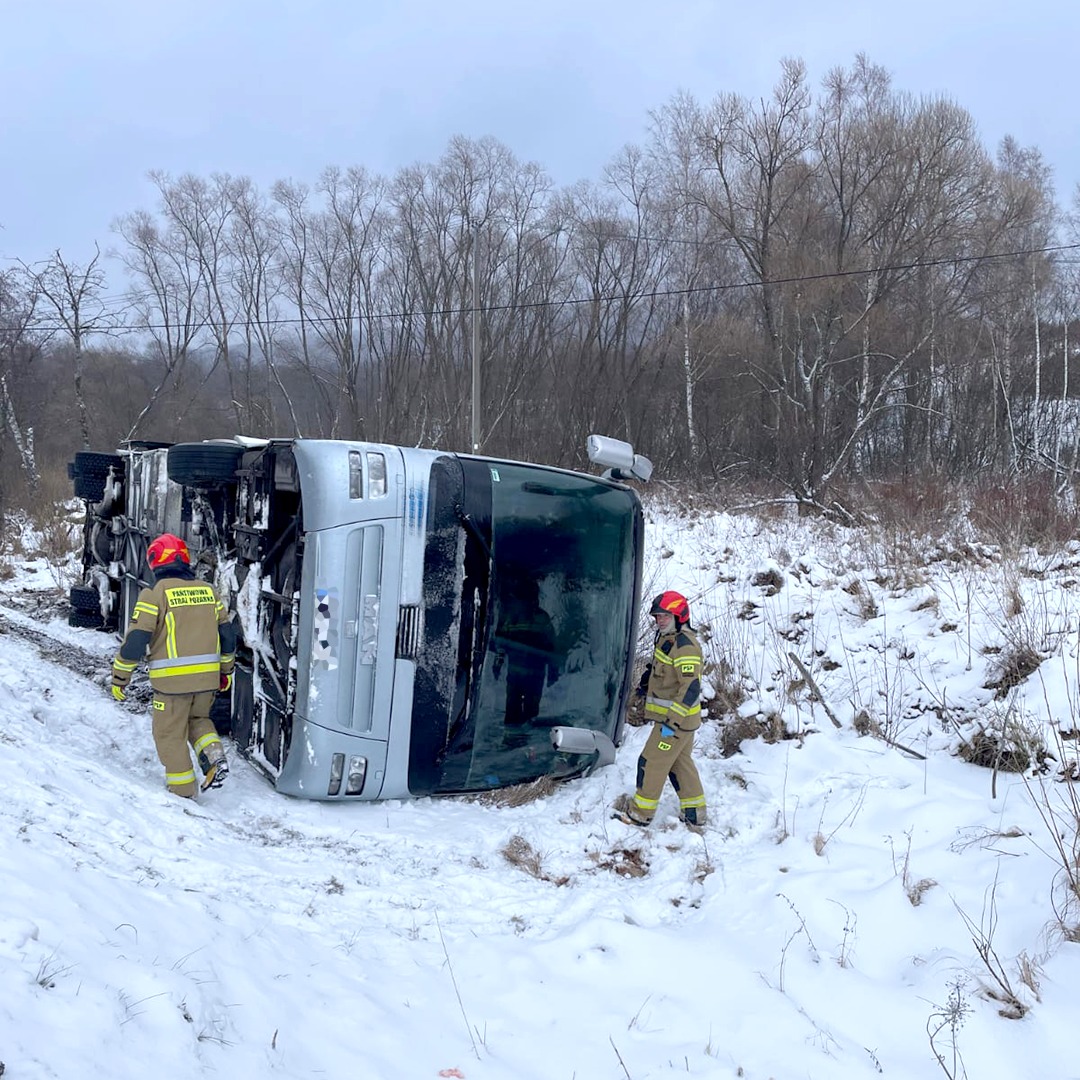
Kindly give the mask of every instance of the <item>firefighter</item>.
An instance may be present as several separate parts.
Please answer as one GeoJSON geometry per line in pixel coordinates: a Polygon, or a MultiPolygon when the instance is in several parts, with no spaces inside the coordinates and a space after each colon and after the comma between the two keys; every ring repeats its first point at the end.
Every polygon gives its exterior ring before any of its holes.
{"type": "Polygon", "coordinates": [[[646,694],[645,715],[655,723],[638,761],[636,793],[631,797],[623,795],[616,804],[615,816],[628,824],[647,827],[655,814],[666,778],[670,780],[679,799],[680,820],[697,829],[706,824],[706,803],[698,771],[692,759],[694,733],[701,724],[700,694],[703,658],[699,642],[689,622],[690,612],[687,599],[677,591],[667,591],[654,598],[649,611],[657,623],[653,658],[644,675],[638,692],[646,694]]]}
{"type": "Polygon", "coordinates": [[[222,742],[209,716],[215,693],[229,690],[232,679],[236,633],[227,611],[210,584],[195,578],[186,542],[168,532],[156,538],[149,546],[146,559],[157,581],[153,588],[140,591],[127,634],[112,665],[112,695],[122,702],[133,672],[149,649],[149,675],[153,693],[153,737],[159,759],[164,767],[167,790],[181,797],[196,798],[198,787],[189,748],[194,752],[204,776],[201,790],[220,786],[229,772],[222,742]]]}

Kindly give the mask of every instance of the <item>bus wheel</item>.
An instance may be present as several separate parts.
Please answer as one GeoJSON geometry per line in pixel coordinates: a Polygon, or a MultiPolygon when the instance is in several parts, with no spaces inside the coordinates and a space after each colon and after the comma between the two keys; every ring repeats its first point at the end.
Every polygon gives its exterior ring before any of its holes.
{"type": "Polygon", "coordinates": [[[115,466],[119,469],[122,464],[122,459],[119,455],[89,452],[78,452],[68,467],[69,478],[73,481],[74,497],[97,503],[103,499],[110,467],[115,466]]]}
{"type": "Polygon", "coordinates": [[[167,452],[167,470],[169,479],[181,485],[202,486],[210,484],[233,483],[236,479],[236,470],[243,452],[242,448],[234,445],[207,443],[181,443],[170,447],[167,452]]]}

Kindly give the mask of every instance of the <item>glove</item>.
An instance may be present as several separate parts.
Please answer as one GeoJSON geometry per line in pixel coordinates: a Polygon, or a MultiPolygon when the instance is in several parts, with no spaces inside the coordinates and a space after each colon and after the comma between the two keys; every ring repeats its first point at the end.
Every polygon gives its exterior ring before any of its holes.
{"type": "Polygon", "coordinates": [[[113,683],[111,687],[112,695],[116,701],[122,702],[126,700],[125,688],[117,683],[113,683]]]}
{"type": "Polygon", "coordinates": [[[221,673],[219,683],[219,692],[224,693],[230,690],[232,684],[233,678],[232,674],[221,673]]]}
{"type": "Polygon", "coordinates": [[[652,667],[651,663],[646,665],[635,691],[635,695],[639,698],[646,697],[649,680],[651,676],[652,667]]]}

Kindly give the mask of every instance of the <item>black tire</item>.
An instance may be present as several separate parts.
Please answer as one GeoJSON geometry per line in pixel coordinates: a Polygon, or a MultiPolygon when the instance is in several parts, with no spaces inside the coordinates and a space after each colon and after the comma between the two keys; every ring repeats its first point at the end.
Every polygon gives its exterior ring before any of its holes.
{"type": "Polygon", "coordinates": [[[69,594],[69,602],[73,611],[86,612],[95,612],[100,618],[101,610],[100,595],[95,587],[87,585],[76,585],[71,588],[69,594]]]}
{"type": "Polygon", "coordinates": [[[103,618],[100,611],[92,612],[86,611],[72,610],[69,614],[68,621],[70,626],[95,629],[103,629],[105,625],[103,618]]]}
{"type": "Polygon", "coordinates": [[[118,468],[123,464],[120,455],[90,452],[80,452],[75,455],[74,461],[69,464],[69,474],[73,482],[74,496],[96,503],[102,500],[110,468],[114,466],[118,468]]]}
{"type": "Polygon", "coordinates": [[[208,443],[182,443],[170,447],[167,452],[167,470],[169,479],[181,485],[202,486],[235,482],[237,467],[244,451],[242,447],[231,445],[208,443]]]}
{"type": "Polygon", "coordinates": [[[219,735],[225,736],[232,735],[232,718],[231,699],[229,694],[219,693],[214,698],[211,706],[210,717],[219,735]]]}

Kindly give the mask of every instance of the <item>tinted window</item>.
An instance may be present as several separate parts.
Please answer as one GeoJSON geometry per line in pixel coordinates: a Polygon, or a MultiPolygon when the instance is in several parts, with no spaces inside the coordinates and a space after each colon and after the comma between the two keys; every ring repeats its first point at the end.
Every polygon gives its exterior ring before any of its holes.
{"type": "Polygon", "coordinates": [[[641,526],[637,501],[629,491],[588,478],[531,467],[466,460],[442,467],[432,491],[426,571],[434,576],[424,593],[432,605],[426,609],[425,645],[440,649],[422,661],[416,701],[425,715],[414,715],[410,789],[437,792],[482,790],[579,769],[590,762],[554,753],[550,746],[550,729],[557,725],[581,726],[614,734],[623,703],[626,662],[633,630],[641,526]],[[452,678],[446,669],[452,652],[456,669],[452,678]]]}

